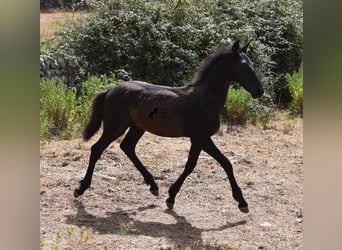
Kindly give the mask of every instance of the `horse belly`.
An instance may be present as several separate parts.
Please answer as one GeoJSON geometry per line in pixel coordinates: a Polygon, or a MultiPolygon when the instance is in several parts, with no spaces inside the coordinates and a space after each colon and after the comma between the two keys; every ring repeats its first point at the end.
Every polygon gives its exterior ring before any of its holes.
{"type": "Polygon", "coordinates": [[[133,116],[133,121],[135,125],[147,131],[160,136],[169,137],[178,137],[185,136],[183,123],[181,118],[177,114],[168,112],[160,108],[159,109],[155,108],[148,112],[140,112],[133,116]]]}

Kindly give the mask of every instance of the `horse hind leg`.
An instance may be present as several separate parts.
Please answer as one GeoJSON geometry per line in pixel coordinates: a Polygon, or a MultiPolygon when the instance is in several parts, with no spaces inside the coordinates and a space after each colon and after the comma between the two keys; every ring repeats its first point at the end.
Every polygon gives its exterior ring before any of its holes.
{"type": "Polygon", "coordinates": [[[189,153],[188,159],[185,165],[185,168],[183,172],[175,182],[169,189],[168,194],[169,192],[169,197],[166,201],[167,207],[172,210],[175,202],[175,198],[185,180],[191,173],[194,169],[196,165],[201,149],[199,145],[192,143],[189,153]]]}
{"type": "Polygon", "coordinates": [[[131,126],[127,134],[123,140],[120,145],[120,147],[125,153],[139,171],[143,176],[146,184],[151,186],[150,187],[150,191],[153,195],[158,196],[159,194],[159,189],[152,175],[141,162],[138,158],[136,154],[135,149],[137,143],[144,133],[145,131],[137,127],[133,126],[131,126]]]}
{"type": "Polygon", "coordinates": [[[89,162],[86,174],[84,178],[80,182],[80,187],[74,190],[74,197],[77,197],[81,195],[90,187],[94,170],[95,166],[96,163],[102,154],[103,152],[111,143],[125,132],[126,128],[125,129],[121,129],[117,131],[114,133],[109,133],[104,130],[103,134],[102,135],[98,141],[91,147],[91,152],[89,160],[89,162]]]}

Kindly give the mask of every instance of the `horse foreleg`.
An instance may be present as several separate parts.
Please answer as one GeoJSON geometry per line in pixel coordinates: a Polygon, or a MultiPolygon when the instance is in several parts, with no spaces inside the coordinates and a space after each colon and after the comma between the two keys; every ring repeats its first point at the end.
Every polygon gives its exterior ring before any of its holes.
{"type": "Polygon", "coordinates": [[[227,173],[230,184],[232,189],[233,197],[235,200],[239,202],[238,206],[241,212],[247,213],[249,212],[248,205],[244,198],[243,197],[240,187],[238,185],[234,176],[232,165],[229,160],[223,155],[210,138],[208,138],[202,142],[202,146],[203,150],[207,152],[210,155],[216,160],[218,161],[225,171],[227,173]]]}
{"type": "Polygon", "coordinates": [[[121,141],[120,147],[125,153],[139,171],[143,176],[146,184],[150,185],[150,191],[153,195],[158,196],[159,194],[159,189],[152,175],[141,162],[136,155],[135,148],[137,143],[144,133],[145,131],[137,127],[133,126],[131,126],[127,134],[122,142],[121,141]]]}
{"type": "Polygon", "coordinates": [[[193,171],[196,165],[201,149],[198,144],[194,144],[192,143],[189,154],[188,159],[185,165],[185,168],[183,172],[175,182],[169,189],[168,194],[169,192],[169,197],[166,201],[166,203],[169,209],[173,209],[175,198],[187,176],[193,171]]]}

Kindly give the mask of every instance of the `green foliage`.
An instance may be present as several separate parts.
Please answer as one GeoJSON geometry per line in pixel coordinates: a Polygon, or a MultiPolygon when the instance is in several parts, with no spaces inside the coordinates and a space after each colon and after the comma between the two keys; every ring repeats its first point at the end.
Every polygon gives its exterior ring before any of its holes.
{"type": "Polygon", "coordinates": [[[231,124],[246,124],[247,121],[249,117],[249,111],[252,105],[253,101],[251,95],[246,91],[242,89],[240,89],[230,88],[228,94],[226,108],[226,113],[227,121],[231,124]]]}
{"type": "Polygon", "coordinates": [[[200,62],[209,52],[214,47],[239,38],[243,41],[252,40],[250,56],[255,65],[256,70],[270,95],[287,88],[284,78],[285,73],[292,72],[298,68],[302,58],[303,35],[302,26],[302,8],[303,4],[301,0],[242,1],[234,0],[225,1],[219,0],[198,1],[130,0],[125,1],[117,0],[103,0],[91,4],[92,14],[75,25],[75,27],[64,33],[64,38],[58,49],[59,53],[66,53],[75,55],[79,60],[82,68],[85,72],[95,75],[105,74],[109,75],[116,70],[124,69],[132,78],[170,86],[179,86],[192,77],[200,62]]]}
{"type": "Polygon", "coordinates": [[[79,115],[78,121],[77,122],[79,127],[84,128],[89,119],[90,113],[91,113],[92,101],[97,92],[101,91],[102,90],[108,89],[115,86],[115,80],[113,75],[113,78],[109,79],[106,76],[102,77],[92,76],[88,76],[88,77],[81,85],[79,93],[78,102],[77,112],[79,115]]]}
{"type": "Polygon", "coordinates": [[[90,114],[93,97],[102,89],[108,89],[114,86],[116,84],[111,82],[114,79],[109,79],[106,77],[100,78],[102,77],[89,76],[86,81],[83,82],[78,93],[73,89],[68,88],[67,86],[63,84],[62,80],[56,83],[55,81],[42,81],[40,84],[41,97],[40,98],[40,138],[44,140],[55,136],[66,139],[70,139],[81,131],[87,122],[90,114]]]}
{"type": "Polygon", "coordinates": [[[76,98],[75,93],[72,89],[68,89],[61,81],[57,82],[51,81],[42,81],[40,84],[40,124],[40,134],[41,138],[47,138],[51,136],[58,136],[66,139],[71,137],[71,132],[73,128],[73,122],[75,118],[76,112],[76,106],[77,102],[76,98]]]}
{"type": "Polygon", "coordinates": [[[298,71],[294,72],[292,75],[288,74],[286,74],[286,78],[289,88],[290,93],[292,98],[292,100],[289,106],[289,108],[290,112],[294,115],[298,115],[303,116],[303,63],[302,63],[298,71]]]}
{"type": "MultiPolygon", "coordinates": [[[[59,250],[62,249],[94,249],[93,244],[93,235],[92,231],[84,227],[78,228],[72,226],[63,231],[57,231],[53,240],[52,245],[49,249],[59,250]],[[79,234],[76,233],[76,231],[79,231],[79,234]]],[[[47,241],[47,239],[40,239],[40,250],[46,249],[45,245],[47,241]]]]}
{"type": "Polygon", "coordinates": [[[254,125],[260,123],[264,129],[268,128],[269,122],[273,115],[276,108],[270,96],[266,95],[259,99],[255,100],[248,92],[241,88],[230,88],[228,94],[226,108],[223,113],[223,117],[229,124],[236,125],[245,125],[249,121],[254,125]]]}
{"type": "Polygon", "coordinates": [[[264,128],[262,129],[268,129],[270,120],[273,118],[276,110],[276,106],[273,102],[273,101],[272,97],[266,94],[261,97],[261,98],[257,100],[253,100],[253,103],[250,108],[249,113],[249,118],[252,124],[255,125],[258,123],[264,128]]]}

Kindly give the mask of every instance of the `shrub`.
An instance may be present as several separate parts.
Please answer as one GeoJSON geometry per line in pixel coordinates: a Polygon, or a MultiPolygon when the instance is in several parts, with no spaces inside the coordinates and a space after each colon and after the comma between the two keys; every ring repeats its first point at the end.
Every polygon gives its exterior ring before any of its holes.
{"type": "Polygon", "coordinates": [[[226,112],[224,116],[230,124],[240,124],[245,125],[249,117],[249,112],[253,101],[251,96],[248,92],[243,89],[240,88],[236,89],[231,87],[229,90],[227,99],[226,108],[226,112]]]}
{"type": "Polygon", "coordinates": [[[122,69],[128,72],[132,78],[170,86],[179,86],[190,79],[200,62],[209,52],[214,47],[239,38],[243,41],[252,40],[250,56],[255,65],[256,70],[268,93],[272,95],[274,91],[281,91],[287,87],[284,77],[286,72],[292,72],[297,69],[302,58],[302,0],[244,1],[231,0],[227,1],[218,0],[200,1],[168,1],[156,0],[152,1],[140,0],[103,0],[92,4],[93,14],[89,16],[65,33],[60,49],[67,50],[78,57],[85,71],[94,75],[105,74],[110,74],[116,70],[122,69]]]}
{"type": "Polygon", "coordinates": [[[236,125],[245,125],[249,120],[254,126],[258,123],[262,124],[263,129],[267,129],[270,120],[273,116],[276,108],[273,102],[272,97],[268,95],[264,95],[259,99],[253,99],[251,95],[248,92],[241,88],[237,88],[231,87],[229,90],[227,99],[225,109],[223,113],[223,117],[229,124],[236,125]]]}
{"type": "Polygon", "coordinates": [[[76,116],[76,106],[77,102],[74,90],[68,88],[63,84],[62,80],[57,83],[53,81],[42,81],[40,84],[40,134],[41,138],[48,138],[52,136],[56,136],[61,137],[66,139],[71,137],[73,132],[75,116],[76,116]]]}
{"type": "Polygon", "coordinates": [[[290,112],[294,115],[298,115],[303,116],[303,63],[302,63],[298,71],[294,72],[292,75],[288,74],[286,74],[286,78],[292,99],[291,104],[290,102],[289,108],[290,112]]]}
{"type": "Polygon", "coordinates": [[[204,19],[196,8],[188,8],[182,5],[176,8],[163,1],[129,1],[105,0],[94,4],[96,13],[78,24],[75,28],[66,33],[61,49],[72,49],[74,54],[80,58],[86,71],[94,75],[105,74],[110,74],[116,70],[122,69],[130,73],[133,78],[171,86],[181,85],[183,80],[189,79],[200,60],[214,44],[212,37],[218,36],[212,28],[212,21],[210,17],[204,19]]]}
{"type": "Polygon", "coordinates": [[[249,113],[249,118],[252,124],[255,125],[258,123],[264,128],[262,129],[268,129],[269,127],[269,123],[271,119],[274,115],[276,110],[276,106],[273,102],[272,96],[265,94],[260,99],[254,100],[253,99],[253,103],[250,108],[249,113]]]}

